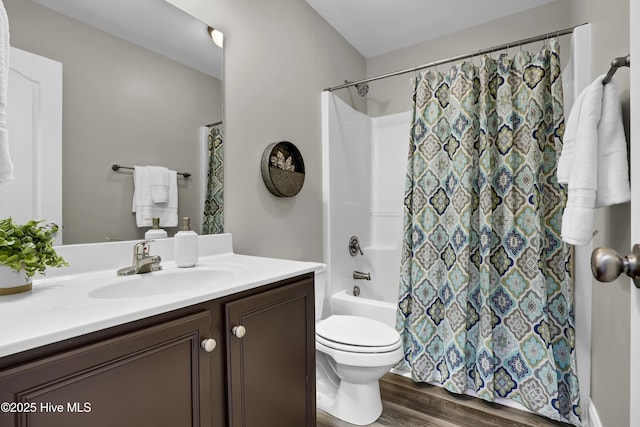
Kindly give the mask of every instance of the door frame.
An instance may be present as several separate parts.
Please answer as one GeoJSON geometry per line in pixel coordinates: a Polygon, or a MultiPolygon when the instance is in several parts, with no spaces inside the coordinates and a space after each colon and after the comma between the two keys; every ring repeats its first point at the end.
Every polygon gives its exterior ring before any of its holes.
{"type": "MultiPolygon", "coordinates": [[[[640,335],[640,291],[636,289],[630,279],[629,282],[631,287],[630,310],[630,388],[629,396],[630,402],[630,426],[640,426],[640,405],[636,404],[640,399],[640,366],[637,362],[640,358],[640,339],[636,338],[640,335]]],[[[636,139],[640,140],[636,135],[640,135],[640,67],[636,65],[630,67],[630,165],[640,165],[640,148],[636,139]]],[[[640,185],[633,185],[640,183],[640,169],[636,167],[630,167],[631,189],[631,244],[640,243],[640,185]]],[[[640,5],[638,1],[629,0],[630,12],[630,50],[631,58],[640,58],[640,25],[636,23],[640,22],[640,5]]]]}

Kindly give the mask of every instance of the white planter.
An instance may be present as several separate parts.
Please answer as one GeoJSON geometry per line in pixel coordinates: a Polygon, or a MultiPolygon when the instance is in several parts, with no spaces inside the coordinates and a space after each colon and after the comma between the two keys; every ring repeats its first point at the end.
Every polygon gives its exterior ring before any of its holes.
{"type": "Polygon", "coordinates": [[[5,266],[0,266],[0,296],[5,295],[9,295],[28,291],[32,289],[32,284],[30,278],[28,280],[24,271],[16,272],[10,268],[5,266]]]}

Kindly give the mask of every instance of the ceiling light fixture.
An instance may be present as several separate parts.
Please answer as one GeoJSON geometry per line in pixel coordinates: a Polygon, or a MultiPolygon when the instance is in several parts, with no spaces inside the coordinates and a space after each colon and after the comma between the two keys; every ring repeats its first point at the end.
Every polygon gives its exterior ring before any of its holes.
{"type": "Polygon", "coordinates": [[[211,38],[215,44],[221,48],[223,48],[223,43],[224,39],[223,34],[222,32],[212,27],[208,27],[208,31],[211,38]]]}

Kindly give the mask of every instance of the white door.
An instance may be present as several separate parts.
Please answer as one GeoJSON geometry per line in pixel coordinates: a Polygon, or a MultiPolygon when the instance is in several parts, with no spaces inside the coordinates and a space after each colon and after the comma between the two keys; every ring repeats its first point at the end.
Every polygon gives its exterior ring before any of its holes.
{"type": "MultiPolygon", "coordinates": [[[[640,62],[637,62],[640,57],[640,1],[630,1],[630,45],[631,57],[630,80],[630,123],[631,129],[630,148],[631,192],[631,240],[632,244],[640,243],[640,98],[640,62]]],[[[640,290],[631,285],[630,335],[630,426],[640,426],[640,290]]]]}
{"type": "Polygon", "coordinates": [[[6,110],[10,152],[14,168],[14,180],[0,184],[0,218],[12,217],[16,223],[23,223],[30,219],[45,220],[59,225],[61,231],[57,234],[56,245],[62,244],[62,64],[44,57],[11,47],[10,52],[10,69],[8,79],[7,110],[6,110]]]}

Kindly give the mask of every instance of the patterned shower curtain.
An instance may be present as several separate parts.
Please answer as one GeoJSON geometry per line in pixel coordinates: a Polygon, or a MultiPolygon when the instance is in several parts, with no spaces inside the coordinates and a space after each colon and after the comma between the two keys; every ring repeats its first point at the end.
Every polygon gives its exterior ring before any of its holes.
{"type": "Polygon", "coordinates": [[[557,40],[553,39],[536,54],[520,51],[512,59],[504,52],[497,60],[485,55],[479,67],[468,61],[454,66],[446,76],[432,69],[416,76],[412,130],[405,197],[404,238],[397,327],[403,338],[405,355],[400,367],[410,370],[415,381],[436,383],[457,394],[471,389],[484,399],[509,398],[546,417],[580,425],[579,395],[576,364],[572,281],[569,273],[570,250],[560,239],[561,218],[566,197],[564,189],[556,182],[556,171],[564,127],[561,73],[557,40]]]}
{"type": "Polygon", "coordinates": [[[208,137],[208,147],[209,159],[207,175],[207,185],[205,197],[205,202],[202,227],[202,234],[216,234],[224,232],[224,213],[223,190],[223,137],[222,130],[215,126],[211,128],[208,137]]]}

